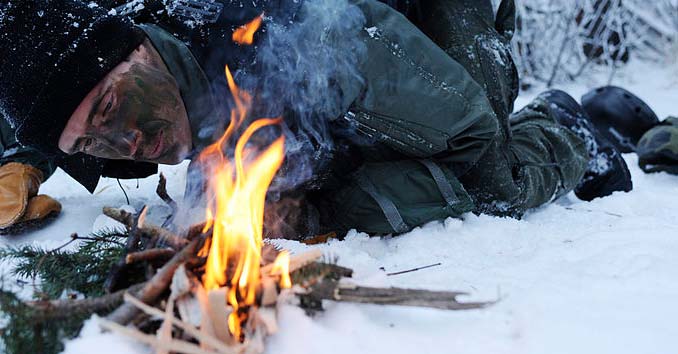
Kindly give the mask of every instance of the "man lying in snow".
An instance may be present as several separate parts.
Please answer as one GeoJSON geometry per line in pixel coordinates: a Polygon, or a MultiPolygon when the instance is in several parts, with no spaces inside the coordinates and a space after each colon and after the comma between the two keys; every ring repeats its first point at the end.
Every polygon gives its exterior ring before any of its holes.
{"type": "Polygon", "coordinates": [[[400,8],[410,18],[375,0],[237,1],[207,1],[206,11],[159,8],[136,15],[134,22],[90,1],[56,0],[52,1],[4,1],[0,8],[0,56],[5,59],[0,71],[0,103],[8,124],[2,124],[3,165],[0,169],[0,227],[5,228],[40,220],[59,211],[59,203],[46,196],[36,196],[39,184],[59,166],[92,192],[100,176],[135,178],[155,173],[157,163],[174,164],[191,158],[221,135],[227,122],[230,100],[224,76],[225,63],[235,72],[237,83],[255,94],[257,117],[283,115],[282,133],[287,137],[286,163],[272,188],[269,211],[294,199],[294,214],[287,216],[287,228],[267,224],[268,235],[294,237],[355,229],[374,234],[401,233],[430,221],[453,217],[469,211],[517,217],[572,190],[586,200],[632,189],[629,172],[617,149],[590,131],[587,116],[573,98],[560,91],[545,92],[521,111],[513,113],[513,104],[518,92],[518,75],[508,50],[515,23],[514,1],[504,0],[495,16],[489,0],[422,0],[416,10],[400,8]],[[254,46],[241,46],[230,41],[233,30],[259,16],[265,12],[264,28],[256,35],[254,46]]]}

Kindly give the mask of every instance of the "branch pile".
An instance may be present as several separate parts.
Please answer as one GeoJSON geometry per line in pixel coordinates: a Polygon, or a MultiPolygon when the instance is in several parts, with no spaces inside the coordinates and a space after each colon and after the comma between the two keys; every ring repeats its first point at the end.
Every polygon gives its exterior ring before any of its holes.
{"type": "MultiPolygon", "coordinates": [[[[78,332],[84,319],[94,314],[105,315],[100,320],[101,328],[131,337],[153,347],[160,353],[222,354],[239,353],[260,353],[264,351],[265,338],[277,331],[277,308],[282,305],[298,305],[310,314],[322,310],[323,300],[346,302],[425,307],[448,310],[461,310],[482,308],[491,304],[486,302],[458,302],[457,297],[465,294],[458,292],[444,292],[412,289],[363,287],[350,283],[353,270],[322,260],[322,253],[316,250],[290,257],[288,273],[277,269],[273,263],[281,251],[266,243],[261,251],[260,272],[260,283],[254,305],[238,309],[236,314],[244,319],[241,336],[232,335],[229,329],[229,316],[233,310],[226,301],[228,288],[207,291],[203,286],[201,280],[205,271],[205,250],[211,246],[211,229],[204,230],[205,224],[193,225],[180,234],[146,221],[146,208],[135,214],[112,208],[104,208],[103,213],[123,224],[127,232],[116,232],[110,237],[97,236],[84,238],[73,235],[73,241],[78,239],[87,240],[84,254],[90,257],[77,260],[85,265],[95,263],[96,251],[107,250],[105,263],[99,264],[98,273],[89,275],[96,287],[81,285],[85,299],[62,299],[63,286],[54,288],[51,295],[28,302],[8,297],[9,308],[0,301],[0,306],[22,315],[23,330],[32,326],[33,334],[43,324],[47,325],[59,319],[79,319],[71,328],[70,337],[78,332]],[[282,280],[288,274],[287,283],[282,280]]],[[[73,262],[73,254],[54,251],[14,250],[10,257],[31,257],[24,270],[25,275],[39,275],[44,281],[49,274],[51,282],[58,283],[58,277],[49,272],[57,270],[66,262],[73,262]],[[49,270],[42,268],[42,264],[50,264],[49,270]]],[[[173,205],[161,182],[159,193],[168,204],[173,205]]],[[[27,347],[16,345],[14,352],[25,352],[27,347]]],[[[35,340],[29,351],[34,351],[36,345],[44,348],[35,340]]],[[[6,343],[11,333],[2,331],[6,343]]]]}

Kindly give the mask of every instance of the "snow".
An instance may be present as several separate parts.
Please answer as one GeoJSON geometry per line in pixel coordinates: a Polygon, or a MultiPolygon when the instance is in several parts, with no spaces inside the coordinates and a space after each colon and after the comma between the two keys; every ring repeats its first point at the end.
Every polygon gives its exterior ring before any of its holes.
{"type": "MultiPolygon", "coordinates": [[[[333,241],[316,247],[339,259],[339,264],[355,269],[354,282],[369,286],[392,286],[469,292],[468,301],[499,300],[497,304],[482,310],[458,312],[402,307],[388,307],[325,302],[326,311],[312,318],[293,306],[282,307],[279,332],[267,341],[268,353],[514,353],[518,354],[535,353],[674,353],[678,345],[678,303],[678,225],[674,222],[678,209],[678,177],[665,174],[645,174],[638,168],[636,155],[625,155],[633,176],[634,191],[588,202],[580,201],[572,194],[531,212],[523,220],[468,214],[461,220],[451,219],[430,224],[398,237],[373,238],[352,231],[344,241],[333,241]],[[396,276],[385,274],[439,262],[440,266],[396,276]]],[[[19,237],[3,238],[0,243],[14,245],[37,242],[49,248],[63,243],[73,231],[85,235],[96,228],[113,226],[100,212],[101,206],[123,206],[126,201],[115,180],[104,180],[92,196],[59,170],[42,188],[40,192],[57,197],[64,205],[63,214],[48,228],[19,237]]],[[[661,117],[678,113],[675,103],[678,96],[676,68],[662,68],[650,65],[633,64],[617,75],[612,83],[626,87],[647,101],[661,117]]],[[[151,353],[146,347],[110,334],[101,334],[92,318],[79,338],[67,343],[65,353],[151,353]]],[[[149,204],[152,218],[159,219],[168,211],[154,192],[157,176],[138,181],[122,181],[134,208],[149,204]]],[[[170,193],[178,200],[184,184],[186,165],[161,167],[168,179],[170,193]]],[[[602,75],[577,84],[560,87],[577,98],[601,82],[602,75]]],[[[277,244],[297,253],[311,248],[296,242],[277,239],[277,244]]],[[[536,90],[520,97],[516,107],[520,107],[540,92],[536,90]]]]}

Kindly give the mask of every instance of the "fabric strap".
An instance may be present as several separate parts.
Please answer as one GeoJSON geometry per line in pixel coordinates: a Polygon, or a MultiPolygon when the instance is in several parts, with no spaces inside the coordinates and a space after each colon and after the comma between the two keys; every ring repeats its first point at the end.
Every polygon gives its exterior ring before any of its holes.
{"type": "Polygon", "coordinates": [[[439,189],[447,204],[451,206],[455,205],[459,203],[459,199],[454,191],[453,187],[449,181],[440,167],[434,162],[430,160],[424,159],[417,160],[422,164],[428,169],[439,189]]]}
{"type": "Polygon", "coordinates": [[[387,220],[395,232],[400,233],[406,232],[410,229],[403,219],[401,215],[393,201],[379,193],[373,183],[364,172],[359,172],[356,176],[356,181],[361,189],[372,197],[382,210],[387,220]]]}

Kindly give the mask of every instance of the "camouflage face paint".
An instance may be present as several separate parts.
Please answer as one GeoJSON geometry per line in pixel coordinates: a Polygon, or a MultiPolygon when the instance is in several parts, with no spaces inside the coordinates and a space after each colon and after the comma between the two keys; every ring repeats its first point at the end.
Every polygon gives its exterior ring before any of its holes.
{"type": "Polygon", "coordinates": [[[85,152],[92,155],[114,159],[130,159],[161,163],[176,163],[180,161],[190,145],[190,132],[187,115],[174,78],[167,72],[148,65],[134,64],[111,84],[110,94],[104,96],[100,105],[106,107],[97,119],[93,119],[89,132],[94,141],[87,148],[85,152]]]}

